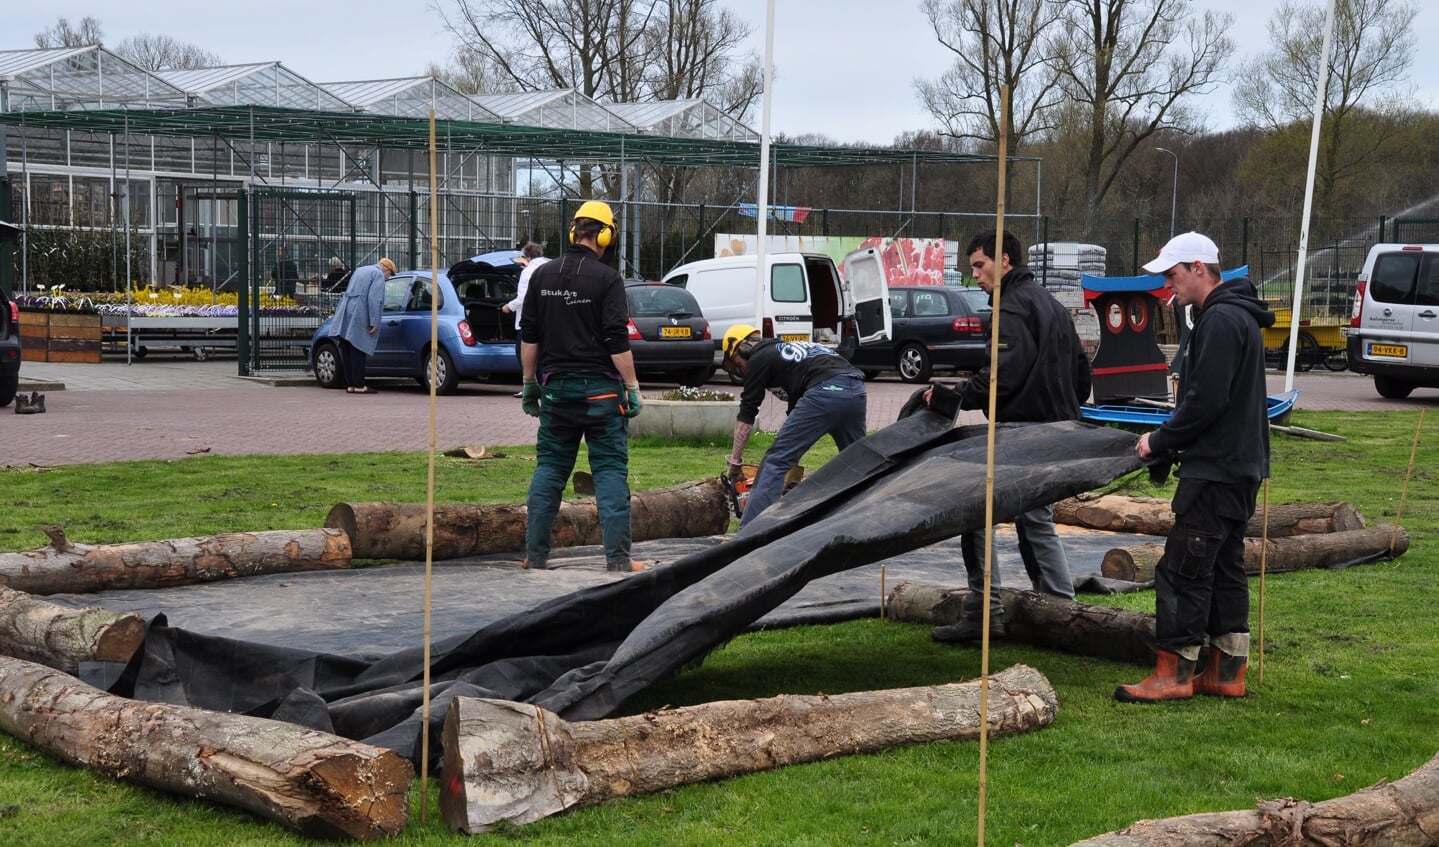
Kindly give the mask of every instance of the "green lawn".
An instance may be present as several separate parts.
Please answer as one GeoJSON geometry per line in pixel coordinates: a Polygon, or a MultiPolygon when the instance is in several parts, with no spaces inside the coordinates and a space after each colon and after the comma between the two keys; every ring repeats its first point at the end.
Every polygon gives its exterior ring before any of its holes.
{"type": "MultiPolygon", "coordinates": [[[[1257,798],[1293,797],[1316,802],[1407,775],[1439,751],[1439,645],[1430,604],[1439,556],[1433,550],[1436,504],[1433,437],[1425,435],[1403,507],[1413,547],[1400,560],[1352,568],[1270,575],[1264,583],[1264,668],[1250,664],[1251,696],[1238,702],[1207,698],[1153,707],[1115,704],[1113,686],[1143,677],[1143,668],[996,641],[989,664],[994,671],[1022,661],[1043,671],[1059,692],[1060,712],[1050,728],[990,743],[987,773],[986,841],[991,844],[1054,845],[1070,843],[1144,818],[1252,807],[1257,798]]],[[[547,845],[911,845],[976,843],[979,751],[974,743],[938,743],[793,767],[578,810],[485,837],[492,841],[547,845]]],[[[46,543],[38,524],[61,524],[75,541],[93,543],[263,529],[316,527],[336,501],[386,499],[424,501],[426,457],[397,453],[306,457],[198,457],[179,461],[0,470],[6,508],[0,516],[0,550],[30,550],[46,543]]],[[[864,619],[836,625],[778,630],[740,636],[686,671],[625,704],[628,711],[725,699],[935,684],[973,678],[980,668],[979,650],[935,644],[924,626],[864,619]]],[[[0,735],[0,844],[286,845],[307,841],[246,814],[125,785],[57,763],[0,735]]],[[[1346,444],[1276,437],[1270,502],[1351,500],[1373,525],[1395,520],[1418,413],[1299,413],[1293,424],[1348,437],[1346,444]]],[[[518,502],[532,467],[532,448],[519,447],[502,459],[475,462],[441,458],[436,468],[437,501],[518,502]]],[[[648,488],[716,474],[728,445],[677,445],[640,441],[633,446],[633,485],[648,488]]],[[[431,790],[427,822],[416,807],[399,844],[451,843],[431,790]]],[[[1152,593],[1080,599],[1152,611],[1152,593]]],[[[833,454],[827,444],[805,460],[813,468],[833,454]]],[[[1253,629],[1259,629],[1259,583],[1255,579],[1253,629]]]]}

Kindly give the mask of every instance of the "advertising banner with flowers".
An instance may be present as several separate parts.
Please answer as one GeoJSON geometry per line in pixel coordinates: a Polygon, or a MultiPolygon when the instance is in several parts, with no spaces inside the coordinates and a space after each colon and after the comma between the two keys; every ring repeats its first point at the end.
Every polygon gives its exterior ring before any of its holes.
{"type": "MultiPolygon", "coordinates": [[[[885,266],[886,278],[890,285],[943,285],[945,268],[955,268],[959,244],[953,240],[918,238],[810,236],[804,235],[771,235],[766,238],[766,252],[807,252],[828,254],[842,270],[845,257],[856,250],[872,246],[878,248],[885,266]]],[[[757,248],[757,236],[752,234],[717,234],[715,244],[715,257],[751,254],[757,248]]]]}

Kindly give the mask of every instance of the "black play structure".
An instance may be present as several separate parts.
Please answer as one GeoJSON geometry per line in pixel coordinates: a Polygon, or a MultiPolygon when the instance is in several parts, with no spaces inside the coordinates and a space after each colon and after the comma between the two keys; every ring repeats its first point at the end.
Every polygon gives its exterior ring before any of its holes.
{"type": "MultiPolygon", "coordinates": [[[[629,697],[723,644],[818,579],[932,545],[985,524],[986,427],[953,427],[950,420],[930,412],[908,417],[849,447],[730,540],[702,547],[642,573],[586,586],[467,630],[437,636],[432,648],[430,726],[436,740],[450,701],[455,696],[489,697],[538,704],[571,720],[599,719],[612,713],[629,697]]],[[[154,615],[142,651],[126,666],[89,665],[80,670],[85,681],[124,696],[285,720],[393,749],[419,763],[423,649],[374,642],[367,631],[384,629],[390,615],[417,614],[424,585],[419,570],[379,567],[337,574],[288,575],[269,584],[282,594],[304,580],[370,580],[363,608],[311,610],[316,629],[341,623],[350,626],[349,649],[310,649],[303,621],[262,636],[268,608],[251,593],[241,613],[253,626],[236,626],[233,633],[200,632],[168,625],[165,614],[154,615]]],[[[1000,522],[1028,509],[1104,485],[1140,467],[1130,432],[1080,423],[999,426],[995,440],[994,517],[1000,522]]],[[[468,595],[448,587],[446,601],[484,606],[490,592],[482,583],[468,595]]],[[[505,567],[505,579],[565,579],[564,572],[520,573],[505,567]]],[[[52,599],[94,605],[94,596],[52,599]]],[[[471,567],[467,579],[484,581],[483,568],[471,567]]]]}

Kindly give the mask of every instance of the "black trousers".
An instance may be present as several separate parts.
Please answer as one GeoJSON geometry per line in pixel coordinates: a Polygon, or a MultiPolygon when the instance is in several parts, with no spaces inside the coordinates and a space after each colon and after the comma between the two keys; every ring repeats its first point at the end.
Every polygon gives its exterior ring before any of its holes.
{"type": "Polygon", "coordinates": [[[354,347],[350,342],[342,337],[337,337],[339,347],[345,385],[350,388],[365,388],[365,373],[367,354],[354,347]]]}
{"type": "Polygon", "coordinates": [[[1229,484],[1181,478],[1174,499],[1175,522],[1156,570],[1156,641],[1159,649],[1170,652],[1205,643],[1206,637],[1248,632],[1249,598],[1248,576],[1243,567],[1245,525],[1253,514],[1258,482],[1229,484]]]}

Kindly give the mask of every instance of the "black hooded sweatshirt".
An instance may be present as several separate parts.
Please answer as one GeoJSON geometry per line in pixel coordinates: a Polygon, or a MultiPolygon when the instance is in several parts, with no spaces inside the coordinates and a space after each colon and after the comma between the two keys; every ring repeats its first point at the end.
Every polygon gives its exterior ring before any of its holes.
{"type": "Polygon", "coordinates": [[[1150,448],[1157,454],[1171,453],[1180,461],[1180,477],[1223,483],[1259,482],[1269,475],[1269,437],[1262,329],[1272,326],[1276,320],[1247,277],[1226,281],[1211,291],[1195,314],[1195,322],[1181,360],[1178,407],[1168,421],[1150,435],[1150,448]]]}

